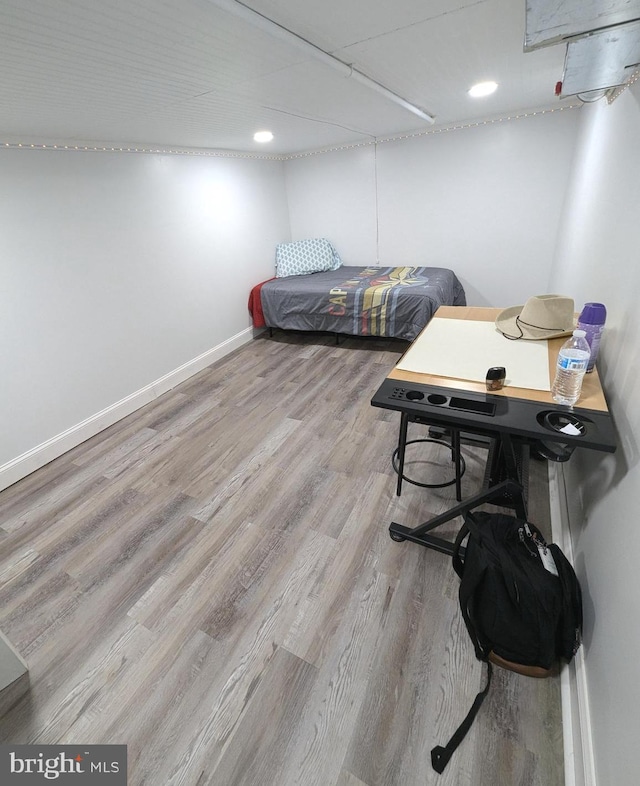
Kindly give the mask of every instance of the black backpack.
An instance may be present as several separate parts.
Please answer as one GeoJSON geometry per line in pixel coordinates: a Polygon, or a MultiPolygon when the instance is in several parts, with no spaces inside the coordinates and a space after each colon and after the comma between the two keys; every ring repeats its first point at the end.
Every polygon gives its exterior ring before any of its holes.
{"type": "Polygon", "coordinates": [[[570,661],[580,645],[582,629],[582,603],[580,586],[572,567],[558,546],[546,543],[540,531],[532,524],[506,514],[466,513],[465,522],[456,539],[453,556],[453,566],[461,579],[459,594],[461,611],[478,659],[487,663],[488,673],[486,686],[477,696],[470,711],[447,745],[432,749],[432,765],[437,772],[443,771],[453,753],[468,731],[489,689],[492,675],[492,663],[528,676],[545,677],[557,673],[560,661],[570,661]],[[469,534],[466,550],[461,544],[469,534]]]}

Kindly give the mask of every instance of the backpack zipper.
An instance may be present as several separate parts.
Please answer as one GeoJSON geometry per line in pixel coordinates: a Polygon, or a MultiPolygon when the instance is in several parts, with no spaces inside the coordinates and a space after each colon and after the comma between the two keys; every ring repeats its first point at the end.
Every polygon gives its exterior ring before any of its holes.
{"type": "Polygon", "coordinates": [[[538,539],[537,535],[531,531],[528,522],[524,522],[523,526],[519,528],[519,536],[521,541],[526,548],[530,556],[534,558],[540,558],[540,555],[538,551],[538,544],[540,544],[540,548],[542,548],[546,554],[547,547],[545,542],[538,539]],[[532,549],[527,542],[528,539],[533,545],[532,549]]]}
{"type": "Polygon", "coordinates": [[[548,547],[545,540],[537,535],[537,533],[531,531],[528,522],[525,521],[524,525],[519,530],[520,539],[526,546],[525,539],[525,535],[533,544],[536,548],[535,552],[528,548],[528,550],[532,557],[541,556],[537,553],[539,548],[545,556],[547,555],[548,547]]]}

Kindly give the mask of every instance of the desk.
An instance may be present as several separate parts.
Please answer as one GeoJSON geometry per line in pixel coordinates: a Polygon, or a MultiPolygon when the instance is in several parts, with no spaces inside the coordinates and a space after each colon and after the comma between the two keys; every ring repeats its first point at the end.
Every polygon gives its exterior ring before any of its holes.
{"type": "MultiPolygon", "coordinates": [[[[515,508],[518,518],[526,518],[525,477],[517,456],[531,444],[544,440],[612,453],[617,448],[612,420],[596,369],[584,377],[581,399],[574,407],[558,405],[549,392],[507,386],[498,392],[486,393],[486,384],[460,379],[441,377],[430,374],[404,371],[396,367],[389,374],[372,399],[371,405],[401,412],[401,435],[409,421],[447,428],[488,437],[492,442],[492,460],[487,472],[484,490],[415,528],[409,528],[394,522],[389,529],[392,540],[400,541],[409,540],[448,554],[452,553],[454,543],[428,534],[436,527],[485,503],[503,504],[515,508]],[[579,434],[558,433],[550,425],[555,416],[575,415],[581,425],[579,434]]],[[[475,307],[440,307],[435,316],[446,319],[462,319],[493,322],[501,310],[475,307]]],[[[554,378],[557,355],[566,337],[547,341],[550,379],[554,378]]],[[[430,328],[428,324],[416,341],[430,328]]]]}

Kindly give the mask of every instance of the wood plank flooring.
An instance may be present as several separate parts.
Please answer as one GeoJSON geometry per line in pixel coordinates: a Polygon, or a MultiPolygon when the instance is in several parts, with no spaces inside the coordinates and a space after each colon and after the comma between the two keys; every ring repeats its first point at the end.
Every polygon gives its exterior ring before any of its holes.
{"type": "MultiPolygon", "coordinates": [[[[2,743],[127,743],[130,785],[237,786],[486,786],[555,786],[563,783],[559,679],[534,680],[496,669],[493,687],[471,731],[441,776],[431,770],[430,748],[445,743],[467,711],[484,678],[457,608],[458,580],[447,557],[413,544],[391,542],[387,528],[392,519],[413,526],[452,504],[453,487],[427,492],[405,483],[399,499],[389,458],[397,440],[399,415],[370,407],[370,398],[406,346],[401,342],[349,339],[336,346],[331,336],[282,334],[257,339],[0,494],[0,628],[26,658],[31,674],[31,692],[0,721],[2,743]]],[[[445,447],[421,445],[408,448],[406,473],[421,479],[453,477],[445,447]]],[[[530,519],[546,529],[549,515],[545,464],[531,461],[530,519]]],[[[465,495],[481,487],[484,451],[466,446],[465,495]]]]}

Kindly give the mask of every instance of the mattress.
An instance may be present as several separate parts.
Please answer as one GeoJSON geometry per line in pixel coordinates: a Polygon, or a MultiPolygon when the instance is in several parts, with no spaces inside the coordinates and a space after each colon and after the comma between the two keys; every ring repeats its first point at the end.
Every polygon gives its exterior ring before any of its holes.
{"type": "Polygon", "coordinates": [[[333,332],[352,335],[390,337],[413,340],[429,321],[440,305],[466,305],[465,290],[451,269],[430,267],[368,267],[342,266],[337,270],[272,279],[261,285],[260,294],[262,311],[266,326],[292,330],[333,332]]]}

